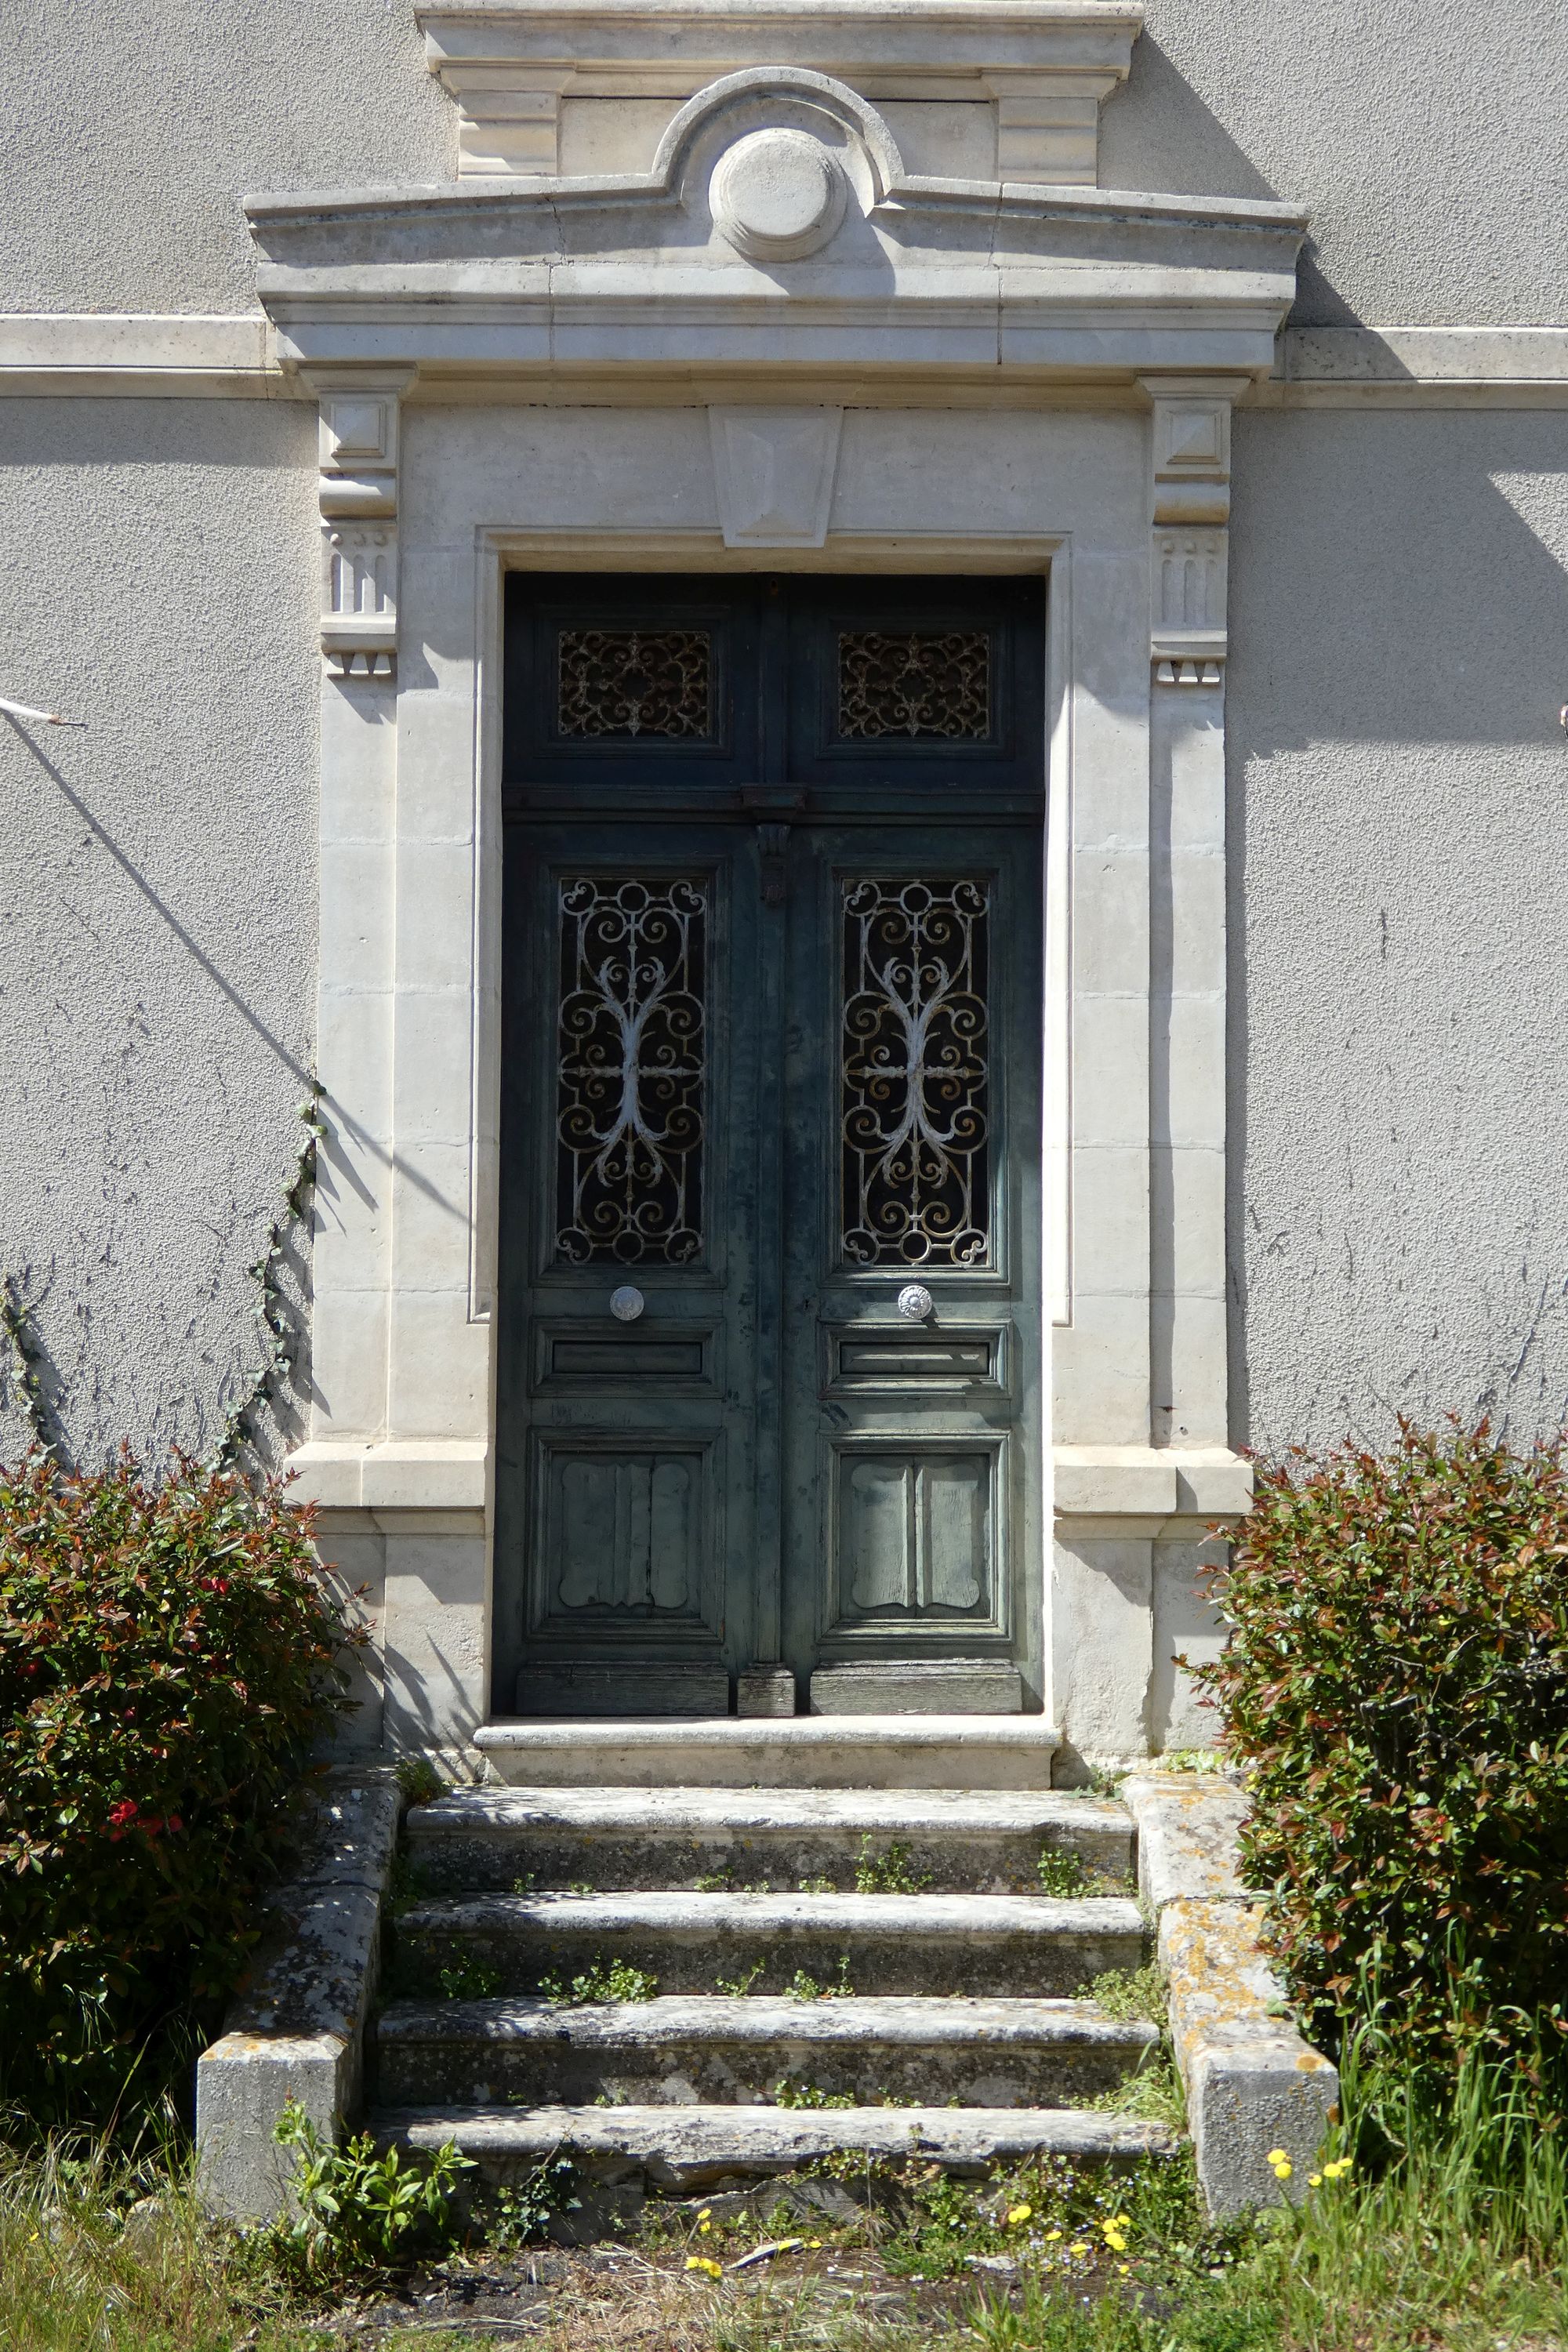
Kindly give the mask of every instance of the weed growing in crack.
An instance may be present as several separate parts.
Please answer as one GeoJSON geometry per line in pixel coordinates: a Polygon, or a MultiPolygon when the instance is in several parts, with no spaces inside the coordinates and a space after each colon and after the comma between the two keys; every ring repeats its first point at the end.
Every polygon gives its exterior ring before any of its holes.
{"type": "Polygon", "coordinates": [[[1047,1844],[1041,1850],[1036,1867],[1043,1894],[1048,1898],[1063,1900],[1078,1899],[1089,1891],[1091,1881],[1081,1857],[1075,1849],[1047,1844]]]}
{"type": "Polygon", "coordinates": [[[1135,1970],[1107,1970],[1079,1989],[1077,1998],[1094,2000],[1106,2015],[1118,2021],[1144,2021],[1154,2024],[1163,2032],[1166,2028],[1168,1984],[1164,1971],[1153,1963],[1135,1970]]]}
{"type": "Polygon", "coordinates": [[[765,1972],[766,1961],[759,1958],[739,1977],[733,1979],[719,1979],[715,1980],[715,1989],[721,1994],[733,1998],[743,1998],[751,1992],[752,1987],[765,1972]]]}
{"type": "Polygon", "coordinates": [[[826,1983],[818,1982],[804,1969],[798,1969],[786,1990],[790,1997],[804,2001],[848,1998],[854,1998],[854,1989],[848,1979],[849,1957],[847,1953],[840,1956],[834,1979],[826,1983]]]}
{"type": "Polygon", "coordinates": [[[658,1978],[618,1958],[605,1959],[602,1956],[590,1964],[589,1968],[568,1981],[553,1976],[541,1979],[540,1990],[544,1998],[553,2004],[576,2006],[603,2002],[641,2002],[652,2000],[658,1992],[658,1978]]]}
{"type": "Polygon", "coordinates": [[[933,1873],[915,1873],[910,1866],[910,1848],[907,1843],[892,1840],[880,1856],[872,1854],[870,1835],[863,1836],[856,1873],[856,1892],[864,1895],[882,1894],[913,1895],[921,1893],[932,1884],[933,1873]]]}
{"type": "Polygon", "coordinates": [[[831,2093],[816,2085],[804,2082],[796,2083],[784,2076],[773,2087],[773,2105],[784,2109],[847,2109],[855,2107],[858,2103],[852,2093],[831,2093]]]}
{"type": "Polygon", "coordinates": [[[565,2156],[556,2156],[538,2163],[519,2183],[496,2189],[489,2201],[486,2218],[489,2241],[499,2252],[507,2252],[545,2239],[556,2216],[581,2210],[580,2178],[576,2166],[565,2156]]]}
{"type": "Polygon", "coordinates": [[[468,1956],[437,1969],[437,1981],[442,1996],[450,2000],[470,2000],[492,1999],[501,1991],[503,1980],[500,1971],[468,1956]]]}

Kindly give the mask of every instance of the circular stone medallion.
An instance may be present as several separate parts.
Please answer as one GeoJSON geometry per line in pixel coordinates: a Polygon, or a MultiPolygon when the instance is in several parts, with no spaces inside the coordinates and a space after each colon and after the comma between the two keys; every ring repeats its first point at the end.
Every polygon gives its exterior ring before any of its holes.
{"type": "Polygon", "coordinates": [[[710,191],[713,217],[725,240],[746,258],[795,258],[816,250],[830,238],[843,219],[848,194],[845,175],[835,156],[820,141],[803,131],[774,126],[744,136],[723,155],[713,174],[710,191]]]}

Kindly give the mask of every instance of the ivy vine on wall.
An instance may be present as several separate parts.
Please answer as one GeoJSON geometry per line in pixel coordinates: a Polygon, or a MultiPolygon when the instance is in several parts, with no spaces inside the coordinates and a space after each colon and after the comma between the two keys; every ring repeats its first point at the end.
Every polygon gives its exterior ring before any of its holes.
{"type": "MultiPolygon", "coordinates": [[[[276,1403],[298,1370],[301,1341],[281,1280],[290,1235],[308,1222],[317,1177],[319,1147],[328,1129],[321,1109],[325,1088],[312,1076],[306,1099],[297,1107],[304,1134],[262,1254],[246,1271],[259,1291],[255,1317],[262,1333],[262,1360],[252,1383],[228,1412],[222,1432],[209,1457],[212,1467],[243,1471],[258,1461],[259,1418],[276,1403]]],[[[20,1405],[37,1447],[65,1468],[73,1468],[64,1431],[44,1389],[38,1368],[45,1359],[33,1322],[33,1308],[23,1298],[16,1278],[8,1273],[0,1282],[0,1325],[15,1362],[14,1383],[20,1405]]]]}

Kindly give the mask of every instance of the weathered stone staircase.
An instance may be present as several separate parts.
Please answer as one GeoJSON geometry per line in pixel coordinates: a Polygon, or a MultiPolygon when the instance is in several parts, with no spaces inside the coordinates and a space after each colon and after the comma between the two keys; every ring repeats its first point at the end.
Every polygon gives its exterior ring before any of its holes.
{"type": "Polygon", "coordinates": [[[485,1997],[394,1998],[380,2012],[370,2058],[381,2138],[428,2149],[449,2137],[497,2181],[565,2152],[585,2168],[657,2191],[691,2191],[788,2173],[843,2151],[921,2159],[968,2173],[1040,2154],[1122,2158],[1166,2143],[1162,2127],[1075,2105],[1107,2091],[1148,2058],[1155,2032],[1073,1996],[1100,1972],[1138,1967],[1147,1955],[1144,1923],[1129,1892],[1053,1899],[1041,1887],[1041,1851],[1076,1854],[1097,1880],[1130,1884],[1132,1823],[1119,1804],[1048,1790],[1049,1749],[1029,1718],[880,1717],[645,1726],[534,1724],[490,1728],[480,1738],[506,1786],[459,1790],[410,1810],[405,1835],[422,1893],[398,1924],[402,1979],[485,1997]],[[552,2002],[540,1988],[615,1969],[617,1989],[645,1990],[627,1971],[658,1979],[655,1997],[552,2002]],[[857,1891],[857,1877],[891,1881],[920,1892],[857,1891]]]}

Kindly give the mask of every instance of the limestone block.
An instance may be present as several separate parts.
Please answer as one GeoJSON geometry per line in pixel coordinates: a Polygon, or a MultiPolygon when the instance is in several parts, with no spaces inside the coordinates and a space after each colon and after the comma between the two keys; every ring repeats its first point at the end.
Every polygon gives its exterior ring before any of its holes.
{"type": "Polygon", "coordinates": [[[247,1985],[229,2008],[223,2037],[202,2055],[196,2066],[197,2189],[206,2208],[233,2219],[271,2220],[286,2202],[293,2159],[272,2137],[278,2118],[289,2098],[297,2100],[324,2137],[336,2138],[360,2101],[364,2030],[378,1975],[381,1901],[395,1846],[400,1799],[393,1775],[374,1770],[333,1775],[315,1812],[297,1877],[268,1900],[267,1926],[247,1985]]]}
{"type": "Polygon", "coordinates": [[[374,1767],[363,1775],[335,1773],[325,1788],[291,1884],[296,1886],[360,1885],[378,1890],[384,1885],[395,1848],[402,1799],[393,1772],[374,1767]]]}
{"type": "Polygon", "coordinates": [[[1184,2084],[1200,2184],[1210,2213],[1218,2219],[1287,2198],[1299,2201],[1339,2097],[1338,2071],[1297,2032],[1285,2008],[1283,1993],[1258,1942],[1262,1906],[1241,1902],[1173,1900],[1160,1914],[1158,1954],[1169,1978],[1170,2024],[1175,2058],[1184,2084]],[[1294,2168],[1289,2181],[1281,2184],[1267,2158],[1275,2147],[1285,2149],[1294,2168]]]}
{"type": "Polygon", "coordinates": [[[348,2102],[353,2060],[352,2045],[339,2034],[288,2035],[232,2032],[211,2046],[197,2061],[196,2137],[198,2189],[205,2210],[235,2221],[269,2221],[289,2205],[293,2153],[278,2146],[273,2134],[279,2116],[290,2098],[298,2102],[324,2137],[332,2138],[348,2102]]]}
{"type": "Polygon", "coordinates": [[[1150,1773],[1134,1775],[1121,1784],[1120,1794],[1136,1823],[1139,1891],[1142,1900],[1157,1912],[1174,1902],[1244,1901],[1246,1893],[1238,1873],[1237,1832],[1250,1808],[1242,1790],[1217,1775],[1150,1773]]]}

